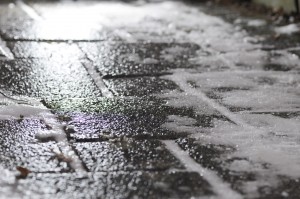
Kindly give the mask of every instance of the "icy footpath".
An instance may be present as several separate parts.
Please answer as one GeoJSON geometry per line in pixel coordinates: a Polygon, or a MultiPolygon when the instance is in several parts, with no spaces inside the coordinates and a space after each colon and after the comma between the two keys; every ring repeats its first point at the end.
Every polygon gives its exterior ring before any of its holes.
{"type": "MultiPolygon", "coordinates": [[[[197,13],[196,9],[187,14],[181,15],[177,18],[173,16],[177,28],[188,24],[196,29],[186,33],[178,31],[175,37],[179,40],[183,38],[191,42],[197,43],[205,53],[201,52],[199,56],[191,58],[190,63],[201,65],[192,69],[180,69],[172,70],[173,74],[162,77],[176,83],[182,92],[175,92],[165,93],[159,96],[168,100],[169,106],[194,108],[200,115],[213,113],[206,107],[211,107],[229,120],[227,121],[215,120],[212,128],[204,128],[192,125],[198,123],[191,118],[178,118],[171,116],[171,122],[163,125],[174,131],[191,133],[189,138],[181,140],[183,148],[190,138],[194,147],[186,147],[199,163],[205,164],[206,155],[196,155],[196,153],[205,152],[205,148],[220,148],[224,149],[210,156],[219,166],[210,165],[213,170],[217,170],[224,179],[233,181],[233,186],[250,198],[265,197],[264,194],[275,197],[277,193],[281,197],[294,197],[298,194],[287,184],[293,184],[292,187],[296,187],[299,182],[299,168],[300,160],[298,154],[300,150],[299,141],[300,124],[299,120],[300,102],[299,94],[300,86],[299,66],[300,61],[298,56],[287,49],[275,50],[271,52],[263,50],[263,46],[260,41],[234,26],[225,22],[221,19],[209,16],[202,13],[197,13]],[[232,178],[227,173],[232,174],[232,178]]],[[[275,29],[276,33],[289,34],[294,33],[282,28],[275,29]]],[[[181,53],[174,48],[167,57],[181,53]]]]}
{"type": "MultiPolygon", "coordinates": [[[[287,47],[279,46],[279,42],[272,44],[265,35],[249,33],[243,29],[252,28],[266,28],[267,22],[263,20],[238,18],[232,23],[208,14],[211,10],[206,5],[192,6],[179,2],[134,3],[112,2],[73,2],[0,4],[0,34],[4,41],[2,45],[6,52],[0,60],[1,70],[0,119],[1,132],[0,141],[0,168],[5,174],[0,180],[0,192],[3,196],[21,198],[146,198],[295,198],[299,196],[300,163],[299,152],[300,111],[299,42],[287,47]]],[[[292,34],[294,27],[268,28],[269,34],[292,34]]]]}

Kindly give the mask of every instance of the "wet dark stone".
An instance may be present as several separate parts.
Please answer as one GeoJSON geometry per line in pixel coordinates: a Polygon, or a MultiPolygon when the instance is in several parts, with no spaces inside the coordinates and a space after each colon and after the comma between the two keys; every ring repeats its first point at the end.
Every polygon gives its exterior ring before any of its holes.
{"type": "Polygon", "coordinates": [[[141,172],[120,172],[112,173],[108,175],[108,181],[107,194],[108,198],[136,198],[163,199],[167,198],[174,199],[186,199],[195,197],[195,198],[203,196],[211,196],[215,194],[212,191],[211,187],[198,173],[188,172],[170,172],[166,173],[156,172],[141,172]]]}
{"type": "Polygon", "coordinates": [[[28,143],[22,143],[16,142],[12,140],[4,143],[0,137],[0,144],[1,142],[0,151],[0,165],[7,169],[13,170],[15,171],[17,166],[23,167],[33,172],[56,172],[69,171],[70,169],[66,162],[61,162],[55,157],[55,153],[51,150],[59,151],[57,144],[53,142],[41,143],[34,144],[28,143]]]}
{"type": "Polygon", "coordinates": [[[81,159],[88,169],[88,170],[93,172],[98,171],[138,170],[142,170],[159,171],[168,169],[173,168],[184,169],[183,165],[172,155],[170,153],[159,141],[155,140],[143,140],[128,139],[122,138],[124,139],[112,139],[108,141],[102,142],[95,142],[75,143],[73,144],[77,153],[81,159]]]}
{"type": "Polygon", "coordinates": [[[13,196],[17,198],[21,196],[25,198],[43,198],[47,199],[54,198],[88,198],[111,199],[136,198],[163,199],[184,199],[203,197],[209,197],[214,195],[211,187],[198,173],[188,172],[150,172],[136,171],[134,172],[113,172],[107,173],[103,172],[91,173],[72,173],[50,174],[31,174],[25,179],[19,180],[13,184],[6,184],[5,186],[1,186],[0,189],[14,188],[13,196]]]}
{"type": "Polygon", "coordinates": [[[34,119],[26,119],[13,120],[0,120],[0,165],[7,169],[16,170],[16,166],[21,166],[26,168],[33,172],[54,172],[65,171],[70,170],[66,163],[58,161],[55,157],[55,155],[51,150],[59,151],[57,144],[53,142],[39,143],[37,139],[34,138],[36,134],[42,131],[47,131],[46,124],[42,121],[34,119]]]}
{"type": "Polygon", "coordinates": [[[165,72],[170,69],[179,68],[187,68],[192,67],[188,60],[195,55],[196,51],[200,49],[199,45],[188,43],[130,43],[108,42],[102,42],[100,43],[85,43],[80,45],[83,50],[92,62],[92,64],[98,71],[101,75],[117,76],[121,75],[125,76],[130,75],[135,75],[160,74],[165,72]],[[171,48],[175,48],[182,49],[171,53],[173,54],[172,58],[166,56],[171,48]]]}
{"type": "Polygon", "coordinates": [[[288,71],[292,69],[294,67],[284,65],[274,64],[267,64],[263,66],[263,69],[267,71],[271,70],[272,71],[288,71]]]}
{"type": "Polygon", "coordinates": [[[220,93],[224,92],[228,92],[240,90],[249,90],[249,88],[241,87],[219,87],[215,88],[212,88],[213,91],[218,92],[222,92],[220,93]]]}
{"type": "Polygon", "coordinates": [[[77,97],[95,97],[101,95],[99,90],[96,86],[93,81],[88,75],[86,71],[79,61],[59,58],[60,57],[44,59],[27,59],[25,60],[21,59],[10,61],[0,61],[0,77],[1,75],[0,84],[2,85],[2,89],[9,91],[13,94],[18,95],[24,95],[33,97],[52,98],[77,97]]]}
{"type": "Polygon", "coordinates": [[[221,95],[217,93],[212,91],[208,91],[204,93],[206,94],[206,96],[210,98],[215,100],[219,100],[223,98],[220,96],[221,95]]]}
{"type": "Polygon", "coordinates": [[[225,106],[232,112],[237,112],[246,111],[250,111],[253,109],[248,107],[243,107],[229,106],[225,106]]]}
{"type": "Polygon", "coordinates": [[[11,50],[14,55],[15,58],[43,58],[47,59],[52,57],[56,57],[64,59],[67,58],[70,60],[79,60],[79,59],[84,57],[84,55],[77,45],[73,43],[59,42],[34,42],[22,41],[19,41],[15,42],[7,42],[7,45],[11,50]],[[63,48],[63,53],[62,51],[63,48]]]}
{"type": "Polygon", "coordinates": [[[213,169],[221,168],[220,162],[218,159],[222,154],[230,152],[234,149],[224,146],[219,146],[210,144],[206,144],[208,145],[198,143],[193,139],[188,138],[185,138],[177,140],[177,142],[180,146],[182,148],[185,150],[188,150],[190,155],[198,162],[203,166],[208,168],[213,169]]]}
{"type": "MultiPolygon", "coordinates": [[[[300,58],[300,50],[293,50],[291,51],[290,52],[296,55],[300,58]]],[[[300,40],[300,39],[299,38],[299,40],[300,40]]]]}
{"type": "Polygon", "coordinates": [[[33,119],[21,119],[19,120],[0,120],[0,142],[3,146],[6,143],[24,143],[22,144],[33,142],[35,141],[35,134],[39,132],[40,131],[46,130],[46,124],[43,122],[39,120],[33,119]]]}
{"type": "Polygon", "coordinates": [[[87,99],[68,99],[47,101],[47,106],[53,110],[61,121],[65,121],[69,126],[73,126],[74,132],[68,134],[69,139],[74,139],[78,141],[88,141],[85,139],[96,141],[101,141],[109,139],[124,137],[133,137],[137,139],[153,138],[162,139],[172,139],[184,136],[186,136],[187,132],[173,132],[161,126],[167,122],[168,122],[168,116],[173,115],[184,117],[194,118],[197,121],[195,126],[206,127],[212,126],[214,119],[221,119],[225,120],[227,119],[217,115],[196,115],[192,108],[174,108],[167,106],[167,103],[163,100],[144,98],[139,99],[135,98],[98,98],[97,100],[87,99]]]}
{"type": "Polygon", "coordinates": [[[177,85],[171,81],[162,79],[158,77],[138,77],[134,78],[125,78],[109,79],[105,80],[105,82],[109,89],[113,91],[117,96],[138,96],[142,97],[150,95],[163,93],[164,92],[162,91],[179,89],[177,85]]]}
{"type": "MultiPolygon", "coordinates": [[[[245,158],[233,158],[227,155],[231,153],[236,149],[231,147],[222,145],[207,144],[201,143],[201,139],[197,141],[195,139],[187,138],[182,138],[177,140],[177,142],[181,148],[189,152],[190,156],[197,162],[203,166],[217,172],[219,176],[223,178],[223,180],[229,183],[233,189],[243,194],[245,198],[269,199],[274,198],[283,198],[283,194],[288,194],[288,198],[297,198],[299,193],[298,189],[299,185],[299,180],[295,180],[285,176],[279,176],[280,181],[278,185],[272,186],[259,186],[259,196],[254,197],[243,192],[245,191],[243,185],[245,183],[255,181],[260,179],[261,177],[257,174],[251,171],[247,172],[241,172],[229,170],[226,165],[236,160],[241,160],[250,161],[245,158]]],[[[267,169],[268,169],[268,165],[261,165],[267,169]]]]}
{"type": "Polygon", "coordinates": [[[214,127],[214,121],[218,120],[219,121],[223,121],[232,122],[229,119],[222,115],[218,115],[215,114],[211,115],[198,115],[194,118],[198,121],[195,124],[195,126],[198,126],[206,128],[210,128],[214,127]]]}
{"type": "Polygon", "coordinates": [[[16,198],[20,198],[20,194],[24,198],[43,198],[47,199],[56,198],[94,198],[105,199],[105,187],[107,186],[106,173],[90,173],[86,174],[82,173],[71,173],[49,174],[41,174],[31,174],[25,179],[20,180],[16,183],[15,188],[14,194],[16,194],[16,198]]]}
{"type": "Polygon", "coordinates": [[[279,183],[276,188],[267,186],[263,187],[259,190],[260,194],[259,198],[263,199],[284,198],[288,198],[295,199],[299,198],[300,194],[300,189],[299,191],[300,183],[300,179],[291,179],[287,177],[283,176],[281,176],[280,179],[281,179],[279,183]]]}
{"type": "Polygon", "coordinates": [[[228,158],[224,159],[225,155],[232,153],[235,149],[229,146],[222,145],[206,144],[201,144],[201,140],[197,141],[195,139],[187,138],[182,138],[177,140],[177,142],[181,148],[189,152],[190,156],[197,162],[203,166],[212,170],[216,171],[225,181],[229,182],[232,188],[240,192],[243,192],[243,187],[241,187],[242,183],[246,181],[252,181],[256,179],[256,174],[249,172],[233,172],[229,170],[225,167],[226,164],[236,159],[232,158],[228,158]]]}
{"type": "Polygon", "coordinates": [[[246,90],[244,91],[249,90],[249,88],[241,87],[215,87],[217,88],[212,88],[208,91],[205,92],[205,93],[209,98],[214,99],[220,102],[222,101],[222,93],[231,92],[231,91],[246,90]]]}
{"type": "Polygon", "coordinates": [[[96,108],[106,108],[102,106],[110,106],[112,109],[104,110],[97,110],[97,113],[63,112],[57,114],[62,115],[67,115],[72,119],[67,124],[74,126],[75,132],[69,135],[70,138],[78,140],[90,138],[94,138],[99,141],[103,140],[103,137],[113,138],[126,136],[127,137],[134,137],[142,139],[153,137],[166,138],[170,139],[185,135],[185,133],[179,133],[171,132],[164,128],[160,127],[165,121],[168,115],[167,108],[139,102],[136,105],[133,101],[125,102],[108,101],[107,103],[103,102],[97,102],[96,108]],[[110,133],[107,135],[106,130],[110,133]]]}
{"type": "MultiPolygon", "coordinates": [[[[300,44],[300,38],[299,34],[287,35],[282,34],[279,39],[274,39],[274,36],[271,34],[270,33],[274,30],[270,29],[268,31],[269,35],[264,37],[267,38],[263,41],[262,42],[263,44],[272,46],[275,47],[271,50],[290,48],[294,47],[298,47],[300,44]]],[[[274,28],[274,25],[273,27],[270,28],[274,28]]]]}

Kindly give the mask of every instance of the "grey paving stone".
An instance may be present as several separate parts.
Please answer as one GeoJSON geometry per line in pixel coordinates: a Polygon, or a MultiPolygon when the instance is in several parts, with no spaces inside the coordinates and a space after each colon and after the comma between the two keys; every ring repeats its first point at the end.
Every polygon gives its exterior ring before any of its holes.
{"type": "Polygon", "coordinates": [[[0,71],[1,76],[0,83],[2,85],[2,89],[9,91],[17,95],[25,95],[33,97],[50,98],[77,97],[92,97],[101,96],[100,92],[79,61],[59,58],[58,56],[53,58],[45,59],[21,59],[10,61],[0,61],[1,70],[0,71]]]}
{"type": "Polygon", "coordinates": [[[104,137],[111,138],[122,137],[151,138],[149,137],[158,138],[172,138],[185,135],[187,133],[178,133],[172,132],[160,127],[165,121],[168,114],[175,114],[176,112],[179,114],[192,114],[191,110],[178,109],[178,110],[162,106],[159,101],[134,99],[106,99],[102,99],[97,101],[88,101],[90,100],[80,101],[76,100],[62,102],[58,102],[61,107],[57,108],[53,106],[54,109],[59,110],[59,114],[62,119],[67,116],[68,124],[74,126],[74,131],[68,131],[68,134],[71,139],[94,139],[100,141],[104,137]],[[85,111],[83,112],[77,112],[77,110],[85,111]]]}
{"type": "Polygon", "coordinates": [[[180,199],[195,198],[203,196],[204,197],[209,197],[214,195],[209,184],[197,173],[187,172],[171,172],[167,173],[157,172],[117,172],[115,173],[110,173],[108,177],[107,198],[147,198],[151,199],[164,198],[180,199]]]}
{"type": "Polygon", "coordinates": [[[203,166],[217,172],[219,176],[223,178],[225,181],[229,182],[232,188],[238,191],[243,193],[243,188],[241,184],[247,181],[254,181],[256,178],[256,174],[250,171],[248,172],[234,172],[229,170],[225,167],[226,163],[234,161],[235,159],[230,157],[230,153],[236,150],[229,146],[221,145],[207,144],[203,144],[193,139],[189,138],[178,139],[177,142],[181,148],[188,151],[191,157],[197,162],[203,166]]]}
{"type": "Polygon", "coordinates": [[[169,69],[182,67],[183,68],[187,68],[192,67],[188,60],[195,55],[196,51],[200,49],[199,45],[187,43],[136,43],[104,42],[99,43],[85,43],[80,45],[83,50],[92,62],[94,66],[102,76],[107,77],[134,75],[160,74],[165,72],[169,69]]]}
{"type": "Polygon", "coordinates": [[[39,132],[47,129],[46,125],[43,121],[34,119],[21,119],[21,118],[18,120],[0,120],[1,142],[6,143],[8,143],[12,141],[16,143],[28,143],[36,141],[35,138],[35,134],[39,132]]]}
{"type": "Polygon", "coordinates": [[[131,78],[119,78],[105,79],[104,81],[109,89],[113,91],[113,93],[117,96],[133,96],[142,97],[149,96],[157,94],[160,94],[167,90],[179,90],[178,86],[171,81],[165,80],[158,77],[133,77],[131,78]]]}
{"type": "Polygon", "coordinates": [[[46,131],[46,125],[42,122],[38,120],[33,120],[25,119],[21,121],[15,120],[0,120],[0,134],[1,132],[0,141],[0,165],[7,169],[12,170],[16,170],[16,166],[21,166],[26,168],[33,172],[55,172],[66,171],[71,170],[65,162],[59,162],[55,157],[55,153],[52,151],[59,151],[57,143],[52,142],[42,143],[38,143],[35,138],[35,134],[43,130],[46,131]]]}
{"type": "Polygon", "coordinates": [[[291,50],[290,52],[296,55],[300,58],[300,50],[291,50]]]}
{"type": "MultiPolygon", "coordinates": [[[[214,171],[218,173],[225,181],[230,183],[231,187],[235,190],[243,194],[244,198],[255,198],[259,199],[261,198],[265,199],[274,198],[281,198],[285,197],[290,198],[297,198],[299,191],[298,192],[299,179],[292,179],[289,177],[283,176],[279,176],[280,180],[279,183],[273,183],[261,184],[256,182],[261,182],[261,178],[260,174],[251,169],[247,172],[243,171],[233,171],[228,169],[226,165],[231,163],[234,161],[251,161],[246,158],[235,158],[230,156],[230,153],[235,151],[235,149],[224,145],[203,144],[200,142],[193,139],[187,139],[183,138],[185,139],[180,139],[176,142],[185,150],[187,150],[192,158],[203,166],[209,168],[214,171]],[[248,195],[246,187],[252,184],[259,187],[257,193],[248,195]]],[[[268,165],[266,164],[260,169],[268,169],[268,165]]]]}
{"type": "Polygon", "coordinates": [[[32,172],[56,172],[69,171],[71,170],[68,166],[66,162],[61,162],[55,157],[55,153],[51,150],[57,151],[59,150],[57,145],[53,142],[42,143],[34,144],[28,144],[12,142],[7,142],[1,144],[0,151],[0,163],[4,168],[12,170],[16,170],[16,167],[20,166],[28,169],[32,172]]]}
{"type": "Polygon", "coordinates": [[[88,170],[93,172],[98,171],[116,171],[120,170],[122,171],[139,170],[143,170],[158,171],[170,169],[184,169],[183,165],[169,152],[165,148],[158,140],[143,140],[127,139],[129,138],[120,140],[119,139],[101,142],[95,142],[75,143],[73,144],[79,156],[88,169],[88,170]]]}
{"type": "Polygon", "coordinates": [[[197,173],[187,172],[148,172],[137,171],[133,172],[116,172],[106,173],[102,172],[84,174],[80,173],[45,174],[30,174],[26,179],[22,179],[0,187],[0,192],[9,189],[15,190],[7,197],[24,198],[87,198],[111,199],[132,198],[145,198],[154,199],[159,198],[186,199],[194,197],[209,197],[214,195],[209,184],[197,173]]]}
{"type": "Polygon", "coordinates": [[[77,46],[77,45],[73,43],[59,42],[28,42],[24,41],[22,42],[19,41],[15,42],[7,42],[7,45],[11,50],[14,55],[15,58],[45,58],[45,59],[53,57],[58,57],[63,59],[67,58],[71,60],[78,60],[84,57],[83,53],[81,51],[77,46]]]}
{"type": "Polygon", "coordinates": [[[106,173],[95,173],[91,174],[75,173],[61,173],[57,174],[31,174],[25,179],[21,179],[13,183],[0,187],[0,191],[11,188],[14,191],[11,197],[18,198],[31,198],[35,199],[42,198],[58,198],[63,199],[67,198],[90,199],[97,198],[102,199],[106,198],[105,194],[105,190],[107,185],[106,173]]]}
{"type": "Polygon", "coordinates": [[[47,101],[45,103],[48,107],[55,111],[61,121],[65,121],[69,125],[71,125],[71,129],[67,129],[69,139],[101,141],[105,137],[109,139],[124,137],[133,137],[141,139],[149,138],[172,139],[186,135],[187,131],[184,130],[176,132],[171,131],[161,126],[167,122],[168,122],[168,116],[173,115],[184,116],[196,119],[195,126],[205,127],[213,125],[213,120],[217,118],[220,119],[220,115],[204,115],[196,116],[195,112],[190,108],[173,108],[168,106],[164,100],[141,98],[143,99],[133,98],[116,98],[112,99],[106,98],[99,98],[98,100],[84,99],[71,99],[47,101]]]}
{"type": "Polygon", "coordinates": [[[265,199],[274,198],[290,198],[295,199],[299,197],[300,193],[299,189],[300,183],[300,179],[292,179],[292,180],[285,177],[281,177],[281,181],[277,187],[276,188],[267,186],[262,188],[260,191],[261,192],[259,198],[265,199]]]}

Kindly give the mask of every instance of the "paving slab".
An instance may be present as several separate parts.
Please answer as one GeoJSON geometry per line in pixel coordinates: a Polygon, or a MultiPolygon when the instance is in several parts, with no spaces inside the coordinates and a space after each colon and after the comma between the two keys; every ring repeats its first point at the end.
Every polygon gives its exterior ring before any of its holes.
{"type": "Polygon", "coordinates": [[[253,198],[280,198],[284,197],[291,198],[297,198],[298,191],[297,187],[300,179],[291,179],[286,176],[277,176],[280,178],[280,182],[273,183],[268,180],[263,180],[261,179],[267,176],[262,177],[259,173],[261,171],[270,169],[268,164],[256,164],[250,160],[246,158],[236,158],[231,156],[230,153],[236,149],[223,145],[217,145],[205,144],[198,141],[194,139],[181,139],[177,141],[181,147],[188,151],[191,156],[198,162],[206,167],[216,171],[224,180],[229,182],[233,189],[237,190],[243,194],[247,198],[251,198],[255,195],[257,195],[253,198]],[[234,171],[228,166],[235,164],[236,170],[234,171]],[[243,169],[249,164],[253,164],[250,169],[243,169]],[[237,165],[241,165],[241,169],[239,170],[237,165]]]}
{"type": "Polygon", "coordinates": [[[134,170],[157,171],[162,171],[170,169],[183,169],[184,167],[175,157],[171,155],[169,151],[157,140],[136,140],[127,138],[120,141],[119,139],[109,141],[89,143],[73,143],[76,150],[83,162],[90,171],[130,171],[134,170]]]}
{"type": "Polygon", "coordinates": [[[199,127],[207,127],[213,125],[214,119],[226,120],[227,119],[219,114],[203,114],[199,116],[189,107],[173,108],[168,106],[167,102],[161,99],[157,99],[145,98],[141,99],[137,98],[124,98],[98,98],[97,100],[89,99],[80,99],[50,100],[45,102],[48,107],[55,111],[62,123],[65,122],[71,127],[67,131],[69,139],[81,140],[90,139],[96,141],[124,137],[134,137],[140,139],[150,138],[171,139],[187,135],[185,129],[175,132],[164,127],[162,125],[167,122],[171,122],[176,123],[176,120],[170,120],[169,115],[178,115],[178,117],[184,117],[191,118],[194,122],[192,123],[199,127]]]}
{"type": "Polygon", "coordinates": [[[82,49],[86,54],[88,58],[92,61],[92,64],[100,74],[105,77],[123,76],[132,75],[139,76],[148,75],[163,74],[169,69],[182,67],[183,68],[187,68],[192,67],[188,60],[193,57],[200,48],[197,44],[187,43],[137,43],[105,42],[101,42],[99,43],[85,43],[80,45],[82,49]]]}
{"type": "Polygon", "coordinates": [[[108,184],[107,194],[108,198],[164,198],[176,198],[206,197],[210,197],[215,195],[208,183],[197,173],[189,172],[141,172],[118,172],[109,174],[108,179],[108,184]]]}
{"type": "Polygon", "coordinates": [[[61,174],[30,174],[26,179],[22,179],[7,183],[14,186],[1,186],[0,191],[7,194],[7,189],[12,189],[14,192],[10,195],[3,195],[8,197],[25,198],[64,198],[68,197],[77,198],[141,198],[145,197],[150,198],[178,198],[205,197],[209,197],[214,195],[208,183],[200,176],[196,173],[180,172],[147,172],[137,171],[133,172],[113,172],[109,173],[99,172],[92,174],[69,174],[65,173],[61,174]],[[47,186],[47,190],[43,188],[47,186]]]}
{"type": "Polygon", "coordinates": [[[0,157],[1,165],[5,168],[10,170],[15,171],[18,166],[23,167],[33,172],[54,172],[69,171],[70,169],[66,163],[67,162],[60,162],[55,156],[55,151],[59,152],[58,146],[55,142],[39,143],[37,139],[35,139],[36,134],[42,131],[47,131],[46,125],[39,120],[31,120],[25,119],[21,121],[19,120],[0,120],[1,128],[0,145],[1,143],[0,152],[0,157]]]}
{"type": "Polygon", "coordinates": [[[104,81],[107,86],[115,95],[116,96],[133,96],[137,97],[152,96],[158,95],[164,93],[165,91],[180,90],[178,86],[171,81],[165,80],[160,78],[156,76],[148,77],[142,76],[131,76],[133,77],[125,78],[111,78],[109,79],[105,78],[104,81]]]}
{"type": "Polygon", "coordinates": [[[13,94],[24,95],[43,98],[48,97],[52,98],[75,97],[101,96],[101,93],[96,86],[93,81],[88,75],[85,69],[81,64],[80,61],[64,59],[58,57],[43,59],[19,59],[8,61],[0,61],[1,68],[0,72],[2,77],[0,81],[3,89],[12,92],[13,94]],[[73,80],[78,77],[81,80],[74,82],[73,80]]]}
{"type": "Polygon", "coordinates": [[[53,174],[45,173],[40,173],[36,174],[29,174],[27,178],[14,181],[10,181],[5,185],[0,187],[0,191],[5,197],[22,198],[61,198],[106,198],[105,194],[105,190],[107,185],[107,174],[105,173],[86,174],[66,173],[51,173],[53,174]],[[6,191],[11,189],[10,195],[6,194],[10,192],[6,191]]]}
{"type": "Polygon", "coordinates": [[[47,130],[47,127],[44,121],[37,119],[32,119],[20,118],[22,117],[21,115],[19,120],[0,120],[1,132],[1,139],[3,143],[8,143],[13,140],[16,143],[32,143],[36,141],[35,138],[35,134],[41,131],[46,130],[47,130]]]}

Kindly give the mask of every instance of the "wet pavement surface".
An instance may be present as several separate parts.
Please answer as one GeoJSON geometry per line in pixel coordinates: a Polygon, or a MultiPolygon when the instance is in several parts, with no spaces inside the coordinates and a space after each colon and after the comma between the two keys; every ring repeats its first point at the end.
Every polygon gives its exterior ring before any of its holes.
{"type": "Polygon", "coordinates": [[[184,2],[104,1],[19,1],[13,2],[1,1],[0,6],[0,167],[0,198],[179,198],[218,198],[222,199],[249,198],[299,198],[300,174],[300,30],[292,33],[294,23],[288,26],[269,21],[262,16],[244,15],[237,10],[208,3],[193,4],[184,2]]]}

